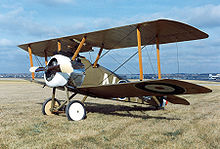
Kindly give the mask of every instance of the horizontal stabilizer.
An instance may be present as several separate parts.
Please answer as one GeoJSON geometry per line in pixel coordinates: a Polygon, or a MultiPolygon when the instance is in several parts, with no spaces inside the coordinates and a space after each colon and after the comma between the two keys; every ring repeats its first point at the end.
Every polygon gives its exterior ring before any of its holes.
{"type": "Polygon", "coordinates": [[[190,105],[190,104],[186,99],[176,96],[172,95],[168,95],[166,100],[174,104],[179,104],[186,105],[190,105]]]}

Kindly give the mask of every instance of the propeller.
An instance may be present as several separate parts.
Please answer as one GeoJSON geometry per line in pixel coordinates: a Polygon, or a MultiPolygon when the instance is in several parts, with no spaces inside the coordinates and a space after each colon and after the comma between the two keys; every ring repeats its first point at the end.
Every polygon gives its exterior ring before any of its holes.
{"type": "Polygon", "coordinates": [[[64,63],[52,66],[48,66],[48,65],[44,67],[32,67],[28,70],[31,72],[35,72],[46,71],[44,72],[48,71],[52,71],[66,73],[71,73],[75,70],[73,69],[81,69],[85,66],[83,64],[75,61],[71,61],[68,63],[64,63]]]}
{"type": "Polygon", "coordinates": [[[32,67],[28,70],[31,72],[35,72],[46,71],[51,71],[60,72],[67,73],[69,72],[61,71],[60,65],[54,65],[56,66],[52,66],[38,67],[32,67]]]}
{"type": "Polygon", "coordinates": [[[43,71],[47,72],[48,71],[52,71],[66,73],[72,73],[73,71],[73,67],[70,65],[62,64],[62,65],[60,64],[58,65],[52,66],[38,67],[32,67],[28,70],[31,72],[39,72],[43,71]]]}

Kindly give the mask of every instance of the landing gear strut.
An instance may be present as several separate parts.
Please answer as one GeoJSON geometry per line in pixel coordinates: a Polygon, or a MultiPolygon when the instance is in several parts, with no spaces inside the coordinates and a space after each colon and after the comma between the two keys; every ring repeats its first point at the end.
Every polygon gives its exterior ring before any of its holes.
{"type": "MultiPolygon", "coordinates": [[[[45,115],[53,115],[57,113],[53,112],[52,112],[51,108],[52,102],[52,98],[50,98],[46,100],[43,104],[42,109],[42,113],[45,115]]],[[[55,97],[54,101],[55,100],[54,104],[54,108],[56,108],[60,106],[61,105],[59,99],[58,101],[55,97]]]]}
{"type": "Polygon", "coordinates": [[[52,115],[56,114],[63,113],[65,112],[68,119],[68,120],[77,121],[81,120],[85,118],[86,118],[86,110],[84,105],[84,101],[88,98],[87,97],[86,95],[82,100],[83,101],[75,100],[69,101],[78,93],[73,93],[69,98],[69,92],[67,87],[65,87],[66,95],[66,100],[61,103],[58,99],[55,98],[55,96],[56,88],[53,88],[52,98],[47,99],[43,104],[42,109],[42,113],[45,115],[52,115]]]}
{"type": "Polygon", "coordinates": [[[157,110],[161,110],[160,109],[164,110],[165,108],[166,103],[167,105],[166,98],[165,96],[154,96],[152,97],[155,102],[157,103],[157,106],[155,106],[157,110]]]}

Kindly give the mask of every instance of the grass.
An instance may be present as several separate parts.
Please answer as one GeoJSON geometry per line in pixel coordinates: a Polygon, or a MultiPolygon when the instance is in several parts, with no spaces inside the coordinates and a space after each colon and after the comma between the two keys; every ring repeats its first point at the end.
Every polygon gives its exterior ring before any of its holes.
{"type": "MultiPolygon", "coordinates": [[[[47,149],[61,148],[148,148],[220,148],[220,86],[208,86],[214,91],[209,94],[190,95],[182,96],[189,100],[191,105],[187,106],[168,104],[165,110],[156,111],[144,105],[137,105],[130,103],[117,102],[100,99],[90,98],[86,101],[87,109],[87,119],[77,122],[68,121],[65,115],[55,116],[45,116],[41,114],[41,107],[44,100],[51,96],[51,89],[47,88],[43,88],[39,85],[20,81],[19,84],[17,81],[8,83],[5,80],[4,83],[0,83],[0,149],[10,148],[49,148],[47,149]]],[[[56,95],[58,99],[65,99],[65,92],[58,91],[56,95]]],[[[76,98],[83,98],[78,94],[76,98]]],[[[201,84],[209,84],[203,82],[201,84]]]]}

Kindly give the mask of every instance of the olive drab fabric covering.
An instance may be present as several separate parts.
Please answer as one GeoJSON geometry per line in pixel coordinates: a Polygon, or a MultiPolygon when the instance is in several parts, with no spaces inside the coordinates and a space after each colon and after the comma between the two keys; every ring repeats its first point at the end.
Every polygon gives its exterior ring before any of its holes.
{"type": "Polygon", "coordinates": [[[97,67],[93,68],[92,64],[85,58],[81,58],[81,62],[85,65],[85,71],[86,69],[85,76],[82,86],[84,87],[88,86],[92,86],[105,85],[110,84],[115,84],[119,82],[120,78],[119,76],[107,69],[99,65],[97,67]]]}

